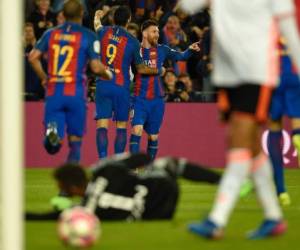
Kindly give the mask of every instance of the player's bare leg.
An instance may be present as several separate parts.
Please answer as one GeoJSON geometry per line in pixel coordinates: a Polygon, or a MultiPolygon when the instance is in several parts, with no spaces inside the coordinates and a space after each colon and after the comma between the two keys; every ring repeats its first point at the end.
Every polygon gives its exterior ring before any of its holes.
{"type": "Polygon", "coordinates": [[[191,231],[207,238],[220,238],[223,234],[223,229],[227,224],[229,217],[238,198],[239,191],[242,184],[250,173],[252,161],[252,147],[253,141],[252,139],[256,129],[256,124],[253,118],[246,116],[240,116],[235,113],[231,115],[227,137],[228,148],[227,157],[227,164],[226,169],[221,181],[212,210],[207,220],[206,220],[200,224],[191,224],[189,228],[191,231]]]}
{"type": "Polygon", "coordinates": [[[272,185],[271,167],[268,160],[261,151],[260,142],[260,130],[256,121],[250,116],[233,113],[229,123],[228,141],[229,149],[227,155],[227,165],[225,173],[222,178],[213,208],[207,220],[200,224],[194,224],[190,225],[190,230],[200,235],[210,238],[218,238],[222,236],[222,230],[226,225],[230,215],[237,200],[240,188],[242,184],[249,174],[254,163],[252,175],[259,197],[264,209],[266,221],[263,223],[262,227],[249,237],[254,238],[264,237],[275,233],[282,233],[284,230],[281,219],[282,215],[277,201],[275,192],[272,185]],[[279,232],[275,231],[278,229],[283,229],[279,232]],[[268,227],[266,232],[266,222],[268,227]]]}
{"type": "Polygon", "coordinates": [[[67,162],[75,163],[79,163],[81,156],[81,151],[82,137],[80,137],[73,135],[69,135],[68,138],[69,150],[68,159],[67,157],[67,162]]]}
{"type": "Polygon", "coordinates": [[[140,152],[140,142],[143,131],[143,125],[136,125],[132,127],[131,135],[130,140],[130,152],[132,153],[136,153],[140,152]]]}
{"type": "Polygon", "coordinates": [[[98,154],[99,159],[101,159],[107,157],[108,139],[107,132],[109,124],[109,119],[100,119],[96,121],[97,130],[96,133],[96,142],[98,154]]]}
{"type": "Polygon", "coordinates": [[[252,155],[253,137],[256,132],[256,121],[251,117],[246,115],[242,116],[236,113],[231,116],[229,124],[229,129],[227,137],[227,141],[229,148],[227,155],[227,164],[225,173],[220,184],[218,192],[212,211],[209,216],[210,219],[220,227],[224,227],[227,223],[230,214],[236,202],[241,185],[249,175],[252,163],[252,155]]]}
{"type": "MultiPolygon", "coordinates": [[[[274,236],[282,234],[286,231],[286,225],[282,218],[282,213],[277,199],[275,190],[273,184],[273,178],[272,167],[269,159],[261,150],[260,154],[253,158],[253,161],[251,171],[251,175],[255,184],[257,195],[264,212],[264,221],[256,231],[254,231],[248,235],[249,239],[259,239],[264,238],[270,236],[274,236]]],[[[257,148],[261,148],[261,134],[259,130],[256,135],[256,139],[255,144],[257,148]]]]}
{"type": "Polygon", "coordinates": [[[115,142],[114,146],[115,154],[123,153],[125,150],[126,145],[127,141],[127,121],[116,121],[116,133],[115,142]]]}
{"type": "Polygon", "coordinates": [[[158,134],[149,134],[148,137],[148,141],[147,152],[151,157],[153,159],[155,158],[157,153],[158,147],[158,134]]]}

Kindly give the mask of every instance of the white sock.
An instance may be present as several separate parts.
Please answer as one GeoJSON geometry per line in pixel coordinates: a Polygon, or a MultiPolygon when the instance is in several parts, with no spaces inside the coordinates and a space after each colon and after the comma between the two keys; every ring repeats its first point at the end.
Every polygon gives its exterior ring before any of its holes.
{"type": "Polygon", "coordinates": [[[272,177],[272,167],[269,158],[262,153],[253,159],[253,166],[251,172],[252,177],[255,185],[257,195],[260,202],[263,208],[265,217],[266,219],[277,220],[282,219],[282,213],[278,201],[276,194],[272,177]]]}
{"type": "Polygon", "coordinates": [[[237,200],[241,186],[249,174],[251,169],[252,161],[251,151],[242,147],[237,149],[231,149],[228,153],[227,166],[224,174],[222,178],[214,204],[212,211],[209,215],[209,219],[210,219],[219,226],[223,227],[226,225],[231,212],[237,200]]]}

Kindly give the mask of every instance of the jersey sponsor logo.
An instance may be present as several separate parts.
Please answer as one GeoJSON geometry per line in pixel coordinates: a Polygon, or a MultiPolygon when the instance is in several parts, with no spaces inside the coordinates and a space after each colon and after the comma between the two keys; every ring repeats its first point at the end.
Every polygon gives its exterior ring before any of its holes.
{"type": "Polygon", "coordinates": [[[155,51],[150,51],[149,56],[151,61],[152,60],[157,60],[157,52],[155,51]]]}
{"type": "Polygon", "coordinates": [[[144,64],[148,66],[149,67],[153,68],[157,68],[157,60],[153,59],[149,59],[151,60],[144,60],[144,64]]]}

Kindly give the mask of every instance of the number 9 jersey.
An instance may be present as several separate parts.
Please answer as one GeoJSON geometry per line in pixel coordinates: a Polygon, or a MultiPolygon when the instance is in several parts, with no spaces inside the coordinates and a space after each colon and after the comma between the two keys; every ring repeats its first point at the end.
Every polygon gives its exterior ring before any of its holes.
{"type": "Polygon", "coordinates": [[[101,62],[108,68],[112,71],[113,75],[113,80],[105,80],[101,78],[96,82],[114,83],[119,86],[122,86],[129,89],[130,81],[130,67],[132,63],[136,65],[143,64],[143,60],[142,60],[139,41],[128,32],[122,27],[118,26],[103,26],[97,33],[99,39],[101,43],[101,62]]]}
{"type": "Polygon", "coordinates": [[[96,39],[96,35],[91,31],[75,23],[67,22],[62,25],[46,31],[36,45],[36,49],[47,53],[48,70],[47,96],[57,95],[74,96],[78,96],[85,97],[86,70],[86,66],[89,60],[95,59],[99,59],[100,46],[98,41],[96,39]]]}
{"type": "Polygon", "coordinates": [[[96,82],[96,113],[95,120],[104,119],[109,119],[113,117],[117,121],[128,121],[128,118],[130,106],[130,94],[129,90],[130,86],[130,68],[131,64],[139,65],[144,63],[140,53],[141,51],[139,41],[129,33],[122,27],[118,26],[104,26],[97,32],[98,38],[101,44],[101,51],[100,53],[101,61],[113,74],[113,78],[110,80],[106,80],[102,78],[98,78],[96,82]]]}

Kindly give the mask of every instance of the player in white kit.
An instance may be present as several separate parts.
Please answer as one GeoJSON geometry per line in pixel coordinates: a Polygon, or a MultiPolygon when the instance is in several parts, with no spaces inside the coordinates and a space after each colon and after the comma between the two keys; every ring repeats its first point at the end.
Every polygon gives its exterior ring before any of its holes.
{"type": "Polygon", "coordinates": [[[219,89],[218,105],[224,120],[228,121],[229,128],[226,140],[228,145],[226,170],[219,187],[212,211],[208,214],[208,218],[201,223],[196,223],[189,226],[190,231],[208,238],[220,238],[239,195],[240,188],[245,179],[250,175],[254,181],[258,197],[264,210],[264,220],[260,227],[249,235],[249,239],[257,239],[284,233],[286,229],[286,225],[282,218],[282,213],[278,204],[272,181],[272,172],[270,162],[267,156],[262,152],[260,142],[260,126],[267,118],[269,105],[273,87],[277,85],[279,72],[279,60],[275,50],[278,40],[279,30],[288,39],[288,45],[296,64],[300,68],[300,42],[294,15],[294,8],[292,0],[253,0],[249,1],[239,0],[181,0],[181,5],[183,9],[192,14],[200,9],[210,2],[212,13],[212,28],[214,32],[213,47],[213,61],[214,65],[213,82],[219,89]]]}

